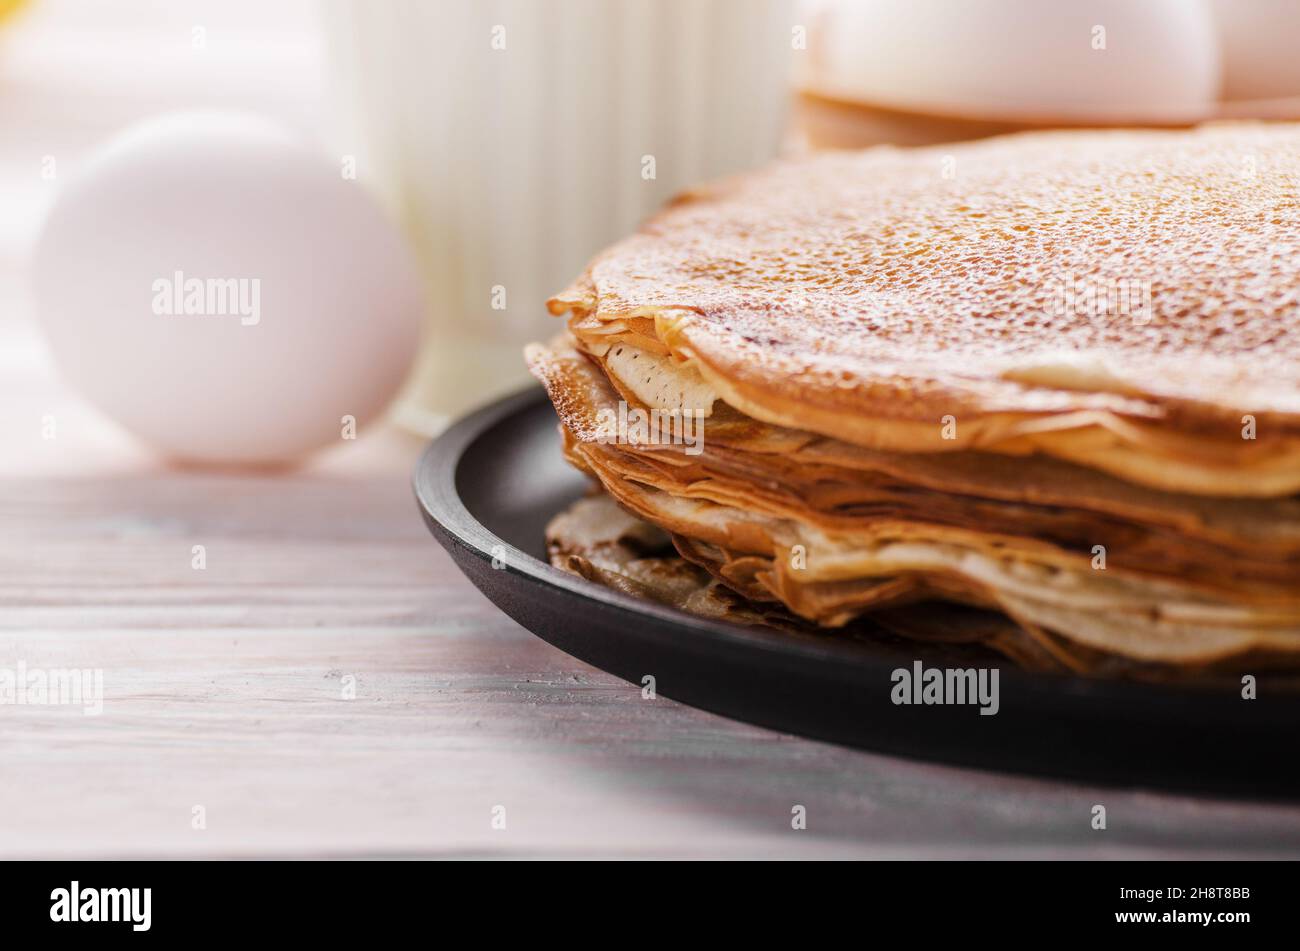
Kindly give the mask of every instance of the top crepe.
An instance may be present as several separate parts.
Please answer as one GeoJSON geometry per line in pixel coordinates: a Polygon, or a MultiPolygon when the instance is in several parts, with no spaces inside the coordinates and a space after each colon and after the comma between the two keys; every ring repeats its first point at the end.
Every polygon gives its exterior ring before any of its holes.
{"type": "Polygon", "coordinates": [[[810,430],[872,448],[911,451],[984,450],[1059,455],[1158,488],[1214,495],[1285,495],[1300,490],[1300,127],[1236,125],[1181,132],[1080,132],[1027,134],[941,148],[834,153],[774,165],[686,195],[641,230],[596,258],[582,278],[549,304],[554,313],[572,312],[571,328],[589,351],[596,340],[660,353],[702,381],[697,399],[720,398],[758,420],[810,430]]]}

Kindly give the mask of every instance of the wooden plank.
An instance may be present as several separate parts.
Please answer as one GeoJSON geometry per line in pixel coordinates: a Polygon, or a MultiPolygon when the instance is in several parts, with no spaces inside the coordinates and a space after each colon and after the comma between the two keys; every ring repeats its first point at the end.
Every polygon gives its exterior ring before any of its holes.
{"type": "Polygon", "coordinates": [[[60,706],[0,706],[0,855],[674,855],[806,856],[1295,854],[1300,842],[1300,811],[1292,807],[1115,791],[956,769],[848,751],[728,721],[663,699],[643,701],[638,690],[566,656],[523,632],[468,585],[424,531],[401,471],[344,477],[314,472],[259,477],[153,473],[105,479],[8,480],[0,508],[0,666],[102,668],[105,706],[98,717],[60,706]],[[1111,828],[1093,833],[1087,819],[1094,802],[1107,804],[1111,828]],[[190,544],[208,545],[208,570],[190,568],[190,544]],[[809,810],[807,831],[789,828],[795,803],[809,810]],[[490,827],[495,805],[506,806],[506,830],[490,827]],[[190,828],[194,806],[205,807],[206,829],[190,828]],[[344,677],[354,678],[356,699],[343,700],[344,677]]]}

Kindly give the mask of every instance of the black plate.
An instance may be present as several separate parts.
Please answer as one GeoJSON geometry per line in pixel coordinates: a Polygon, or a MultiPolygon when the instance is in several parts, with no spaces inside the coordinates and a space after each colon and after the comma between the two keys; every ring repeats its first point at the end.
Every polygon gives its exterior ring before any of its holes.
{"type": "Polygon", "coordinates": [[[546,564],[543,528],[550,518],[583,492],[587,481],[561,459],[553,410],[541,391],[530,389],[486,407],[459,422],[431,444],[417,465],[413,485],[428,526],[473,583],[512,618],[537,635],[577,658],[639,685],[649,673],[659,693],[697,707],[781,730],[863,748],[960,763],[1115,782],[1171,784],[1237,791],[1300,792],[1294,751],[1300,723],[1300,696],[1259,675],[1259,699],[1245,700],[1235,685],[1212,689],[1030,674],[999,663],[999,712],[983,717],[976,706],[893,704],[893,670],[920,662],[943,667],[946,654],[917,644],[893,646],[829,637],[799,637],[695,617],[602,588],[546,564]]]}

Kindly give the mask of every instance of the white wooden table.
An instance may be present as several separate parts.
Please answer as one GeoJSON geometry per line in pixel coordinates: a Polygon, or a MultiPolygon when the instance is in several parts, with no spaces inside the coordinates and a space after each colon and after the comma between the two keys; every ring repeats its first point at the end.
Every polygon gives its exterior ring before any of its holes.
{"type": "Polygon", "coordinates": [[[425,531],[407,485],[418,442],[391,430],[368,433],[297,471],[272,477],[166,470],[60,384],[45,360],[22,285],[21,263],[43,195],[34,174],[41,155],[61,148],[74,158],[117,114],[138,111],[138,103],[110,100],[80,114],[62,98],[41,100],[57,57],[34,10],[33,42],[7,63],[0,43],[0,125],[6,129],[0,176],[0,668],[101,668],[104,676],[104,712],[94,717],[67,706],[0,706],[0,857],[275,856],[713,856],[1022,857],[1293,856],[1300,852],[1300,808],[1287,804],[1205,799],[1069,784],[950,768],[840,749],[725,720],[666,700],[642,701],[639,690],[550,648],[498,612],[464,580],[425,531]],[[1088,823],[1094,803],[1107,805],[1109,829],[1095,833],[1088,823]],[[791,829],[793,805],[807,807],[807,830],[791,829]],[[192,568],[192,546],[206,546],[207,570],[192,568]],[[57,438],[41,438],[46,416],[57,419],[57,438]],[[505,829],[492,828],[496,806],[505,807],[505,829]],[[60,123],[48,119],[51,102],[65,111],[60,123]]]}
{"type": "Polygon", "coordinates": [[[274,476],[216,475],[161,469],[43,374],[3,377],[3,481],[0,485],[0,667],[102,668],[105,706],[98,717],[60,706],[0,706],[0,856],[344,855],[802,855],[931,856],[1294,854],[1300,844],[1300,808],[1107,790],[937,766],[839,749],[732,722],[662,699],[643,701],[638,689],[580,663],[527,634],[474,591],[425,532],[406,482],[417,444],[393,432],[375,433],[299,472],[274,476]],[[40,440],[38,407],[60,420],[57,440],[40,440]],[[1107,805],[1110,828],[1094,833],[1087,821],[1094,802],[1107,805]],[[795,803],[808,809],[807,831],[789,827],[795,803]],[[191,550],[205,545],[207,570],[193,570],[191,550]],[[506,829],[492,829],[493,807],[505,806],[506,829]],[[192,829],[193,807],[202,806],[207,828],[192,829]]]}

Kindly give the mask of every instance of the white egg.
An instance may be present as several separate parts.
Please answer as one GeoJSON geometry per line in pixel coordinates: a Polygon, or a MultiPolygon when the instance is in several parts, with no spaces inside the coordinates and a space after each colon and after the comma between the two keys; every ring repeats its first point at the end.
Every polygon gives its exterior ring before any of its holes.
{"type": "Polygon", "coordinates": [[[359,185],[335,164],[269,121],[249,116],[205,113],[161,117],[132,127],[101,148],[55,202],[36,247],[34,274],[37,309],[58,365],[69,381],[109,416],[169,457],[189,461],[242,464],[281,461],[343,438],[348,416],[359,426],[376,416],[400,386],[415,349],[422,304],[417,272],[401,237],[359,185]]]}
{"type": "Polygon", "coordinates": [[[1220,81],[1218,46],[1206,0],[1081,0],[1069,3],[1017,0],[839,0],[827,9],[818,46],[821,63],[816,86],[826,93],[879,106],[933,114],[1034,121],[1098,121],[1196,119],[1211,112],[1220,81]]]}
{"type": "Polygon", "coordinates": [[[1300,3],[1295,0],[1212,0],[1221,40],[1223,60],[1223,96],[1228,100],[1276,98],[1300,96],[1300,3]]]}

